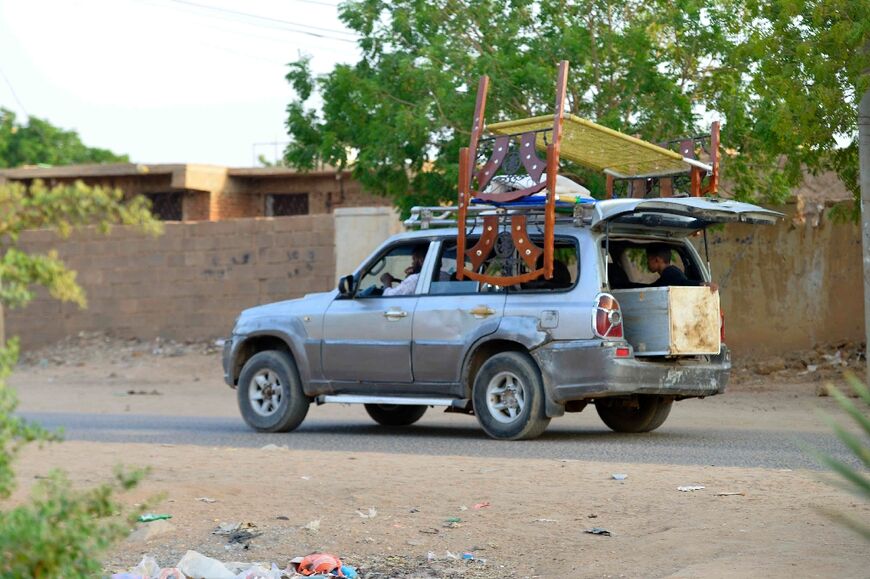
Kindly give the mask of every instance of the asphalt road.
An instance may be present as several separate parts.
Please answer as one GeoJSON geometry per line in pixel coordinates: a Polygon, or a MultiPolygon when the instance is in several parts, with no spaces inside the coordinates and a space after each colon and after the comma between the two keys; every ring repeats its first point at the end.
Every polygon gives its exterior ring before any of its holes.
{"type": "Polygon", "coordinates": [[[249,429],[238,417],[189,417],[124,414],[39,413],[27,412],[20,415],[52,429],[63,428],[65,439],[101,442],[175,444],[258,448],[268,444],[285,445],[292,449],[309,450],[476,456],[483,457],[567,459],[590,461],[801,469],[821,469],[816,461],[802,448],[801,443],[830,453],[854,465],[858,464],[833,435],[827,433],[688,426],[666,424],[656,432],[641,435],[615,434],[595,420],[580,420],[575,416],[555,419],[542,437],[534,441],[506,442],[491,440],[481,431],[473,417],[443,414],[433,409],[416,425],[404,428],[388,428],[374,424],[360,406],[349,412],[324,412],[329,405],[311,413],[299,429],[287,434],[259,434],[249,429]]]}

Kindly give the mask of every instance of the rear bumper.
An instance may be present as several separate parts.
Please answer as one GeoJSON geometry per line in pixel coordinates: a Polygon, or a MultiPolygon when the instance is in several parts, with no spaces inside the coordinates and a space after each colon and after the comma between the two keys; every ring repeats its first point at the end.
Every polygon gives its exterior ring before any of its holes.
{"type": "Polygon", "coordinates": [[[723,345],[719,355],[692,359],[661,359],[653,361],[632,357],[616,358],[616,345],[608,346],[596,341],[560,341],[548,343],[532,352],[541,369],[546,389],[551,402],[559,404],[574,400],[582,400],[599,397],[638,394],[648,394],[681,397],[700,397],[721,394],[726,390],[731,367],[730,351],[723,345]]]}

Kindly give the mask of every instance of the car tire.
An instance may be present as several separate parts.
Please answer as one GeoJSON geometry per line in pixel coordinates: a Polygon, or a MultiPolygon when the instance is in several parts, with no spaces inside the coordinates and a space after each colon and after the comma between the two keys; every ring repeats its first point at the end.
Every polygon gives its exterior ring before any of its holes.
{"type": "Polygon", "coordinates": [[[428,408],[426,405],[403,405],[381,404],[364,404],[365,408],[370,417],[379,424],[386,426],[408,426],[420,420],[428,408]]]}
{"type": "Polygon", "coordinates": [[[497,354],[489,358],[481,367],[475,378],[472,394],[475,415],[484,431],[492,438],[503,440],[516,440],[533,439],[543,434],[551,419],[546,416],[543,383],[539,369],[532,358],[527,353],[511,351],[497,354]]]}
{"type": "Polygon", "coordinates": [[[673,398],[650,395],[640,395],[638,396],[604,398],[597,400],[595,404],[597,412],[604,423],[613,431],[625,433],[639,433],[653,431],[664,423],[670,412],[673,402],[673,398]]]}
{"type": "Polygon", "coordinates": [[[263,351],[252,356],[245,364],[240,375],[237,390],[237,399],[242,416],[246,423],[254,429],[261,432],[289,432],[298,427],[303,421],[309,409],[310,399],[304,394],[296,366],[291,356],[283,351],[263,351]]]}

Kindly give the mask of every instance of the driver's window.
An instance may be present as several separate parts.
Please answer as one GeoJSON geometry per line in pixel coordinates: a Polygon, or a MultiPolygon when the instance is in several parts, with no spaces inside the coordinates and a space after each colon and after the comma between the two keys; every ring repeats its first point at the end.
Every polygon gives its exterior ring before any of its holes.
{"type": "Polygon", "coordinates": [[[397,295],[410,295],[414,293],[429,244],[425,242],[395,246],[377,259],[365,272],[360,279],[357,297],[363,297],[397,295]]]}

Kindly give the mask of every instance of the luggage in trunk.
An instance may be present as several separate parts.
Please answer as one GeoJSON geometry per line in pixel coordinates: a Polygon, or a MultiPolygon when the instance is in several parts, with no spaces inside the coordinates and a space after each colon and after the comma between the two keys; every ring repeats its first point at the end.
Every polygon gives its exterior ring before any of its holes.
{"type": "Polygon", "coordinates": [[[623,317],[623,329],[625,337],[634,349],[635,356],[678,356],[718,354],[721,348],[720,331],[721,323],[719,297],[718,292],[712,293],[708,287],[670,287],[615,290],[611,292],[620,304],[623,317]]]}

